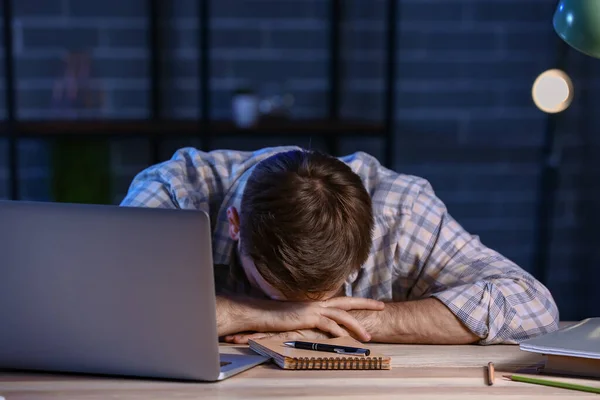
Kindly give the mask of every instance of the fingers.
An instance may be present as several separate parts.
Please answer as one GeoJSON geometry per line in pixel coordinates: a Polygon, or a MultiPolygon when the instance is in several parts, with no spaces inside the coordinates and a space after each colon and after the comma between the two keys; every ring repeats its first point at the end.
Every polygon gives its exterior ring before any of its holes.
{"type": "Polygon", "coordinates": [[[330,333],[336,336],[348,336],[348,333],[338,325],[343,325],[350,331],[356,334],[359,339],[365,341],[369,341],[371,338],[369,334],[363,326],[352,316],[345,311],[334,308],[323,308],[322,315],[327,318],[330,322],[318,321],[326,327],[317,326],[317,328],[330,333]],[[331,325],[335,325],[335,327],[331,325]]]}
{"type": "Polygon", "coordinates": [[[317,329],[305,329],[299,330],[294,331],[284,332],[274,335],[273,337],[281,340],[309,340],[326,339],[330,337],[329,335],[317,329]]]}
{"type": "Polygon", "coordinates": [[[368,310],[374,310],[376,311],[383,310],[386,304],[377,300],[363,298],[351,297],[336,297],[322,302],[321,301],[321,305],[325,307],[332,307],[347,311],[359,309],[368,310]]]}
{"type": "Polygon", "coordinates": [[[225,337],[225,341],[229,343],[240,344],[247,344],[249,339],[253,339],[254,340],[264,338],[271,337],[275,335],[274,333],[255,333],[253,334],[244,334],[230,335],[225,337]]]}
{"type": "Polygon", "coordinates": [[[347,335],[346,331],[342,328],[334,321],[324,316],[318,317],[318,319],[315,327],[320,330],[327,332],[336,337],[348,336],[347,335]]]}

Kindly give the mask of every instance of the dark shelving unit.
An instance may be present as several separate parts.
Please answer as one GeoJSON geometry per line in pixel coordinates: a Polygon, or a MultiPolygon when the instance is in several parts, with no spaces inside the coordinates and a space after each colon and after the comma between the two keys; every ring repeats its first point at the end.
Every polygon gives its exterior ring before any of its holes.
{"type": "Polygon", "coordinates": [[[163,118],[162,101],[161,59],[162,41],[160,0],[148,0],[148,13],[150,64],[150,118],[141,120],[63,120],[25,121],[16,119],[16,100],[12,27],[13,23],[12,1],[6,0],[3,4],[6,103],[7,117],[0,129],[0,135],[9,138],[9,159],[11,199],[20,200],[19,190],[17,142],[19,138],[32,137],[48,139],[63,138],[82,138],[147,137],[151,144],[151,161],[159,162],[160,139],[179,137],[201,138],[201,147],[205,150],[210,150],[212,137],[277,136],[285,137],[322,136],[330,153],[337,156],[340,138],[352,136],[378,137],[385,141],[385,154],[383,162],[386,166],[391,167],[393,156],[392,142],[394,131],[394,95],[397,0],[387,0],[386,6],[387,20],[386,36],[382,39],[387,41],[386,52],[385,113],[384,120],[380,123],[368,121],[341,119],[339,115],[341,79],[341,23],[343,16],[343,0],[330,0],[329,25],[329,46],[330,62],[328,70],[329,87],[328,106],[328,118],[321,120],[263,120],[250,129],[239,128],[230,121],[217,121],[210,119],[211,95],[210,0],[200,0],[197,18],[199,25],[199,88],[200,118],[196,120],[171,120],[163,118]]]}
{"type": "MultiPolygon", "coordinates": [[[[161,61],[162,49],[160,15],[161,13],[159,0],[148,0],[147,7],[148,7],[149,29],[150,65],[150,120],[155,123],[162,121],[162,106],[161,61]]],[[[150,150],[152,163],[156,163],[160,162],[160,144],[155,132],[149,133],[150,145],[150,150]]]]}
{"type": "Polygon", "coordinates": [[[18,168],[17,133],[15,128],[16,116],[16,97],[14,67],[13,37],[12,24],[13,19],[12,2],[8,0],[4,0],[3,5],[4,62],[5,76],[5,91],[6,119],[2,127],[2,133],[8,137],[8,159],[10,190],[10,195],[12,199],[18,199],[20,195],[19,185],[18,168]]]}
{"type": "Polygon", "coordinates": [[[349,120],[335,121],[323,120],[261,121],[253,127],[244,129],[239,128],[229,121],[212,121],[206,125],[201,121],[161,120],[126,120],[114,121],[110,120],[36,121],[23,121],[17,122],[11,127],[18,137],[38,138],[59,137],[145,137],[150,136],[157,139],[166,138],[194,136],[203,129],[209,129],[213,135],[224,136],[235,136],[240,137],[261,135],[300,136],[317,132],[321,135],[329,137],[367,135],[383,137],[383,131],[381,125],[374,123],[370,124],[349,120]]]}

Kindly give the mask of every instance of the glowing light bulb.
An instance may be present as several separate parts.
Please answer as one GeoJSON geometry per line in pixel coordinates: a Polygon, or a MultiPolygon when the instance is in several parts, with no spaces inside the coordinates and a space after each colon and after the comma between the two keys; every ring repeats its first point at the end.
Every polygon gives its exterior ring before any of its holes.
{"type": "Polygon", "coordinates": [[[566,73],[557,69],[552,69],[544,72],[537,77],[532,88],[532,93],[533,101],[539,109],[547,113],[557,113],[563,111],[570,106],[573,96],[573,86],[571,80],[566,73]]]}

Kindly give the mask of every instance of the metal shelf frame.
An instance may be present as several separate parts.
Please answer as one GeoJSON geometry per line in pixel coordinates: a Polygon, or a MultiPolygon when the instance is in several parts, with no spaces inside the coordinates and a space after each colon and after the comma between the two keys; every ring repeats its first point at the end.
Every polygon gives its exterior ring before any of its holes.
{"type": "Polygon", "coordinates": [[[394,114],[395,108],[396,41],[399,0],[387,0],[385,7],[387,16],[385,33],[386,47],[386,68],[384,90],[384,117],[382,123],[341,120],[339,115],[342,80],[342,57],[341,52],[343,9],[343,0],[330,0],[328,23],[329,62],[328,73],[329,86],[328,101],[328,118],[320,121],[273,122],[262,124],[250,130],[237,128],[228,121],[213,121],[210,114],[211,106],[211,0],[200,0],[197,17],[199,29],[198,51],[199,57],[198,77],[199,81],[200,119],[196,121],[186,121],[168,120],[164,118],[162,103],[162,74],[161,61],[163,45],[161,1],[157,0],[148,0],[148,15],[150,63],[150,118],[134,121],[112,120],[108,119],[99,121],[77,120],[24,121],[17,118],[17,98],[13,44],[14,0],[5,0],[3,4],[5,89],[6,118],[0,131],[0,135],[8,138],[8,162],[10,186],[10,199],[20,200],[18,165],[18,140],[22,137],[49,138],[71,136],[86,138],[93,136],[144,136],[149,138],[151,145],[151,159],[153,163],[160,162],[159,150],[161,137],[184,136],[201,138],[201,147],[206,150],[211,149],[211,140],[214,135],[290,135],[299,136],[303,134],[323,136],[329,153],[337,156],[340,137],[361,135],[382,137],[385,142],[384,166],[392,167],[394,151],[393,142],[395,130],[394,114]]]}

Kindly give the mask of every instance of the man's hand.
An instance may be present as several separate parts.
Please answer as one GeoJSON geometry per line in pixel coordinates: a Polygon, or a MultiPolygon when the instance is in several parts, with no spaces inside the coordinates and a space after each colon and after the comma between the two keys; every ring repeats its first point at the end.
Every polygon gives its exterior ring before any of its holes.
{"type": "Polygon", "coordinates": [[[370,333],[348,312],[352,310],[367,310],[376,311],[384,309],[384,303],[370,299],[346,297],[337,297],[325,301],[296,303],[292,302],[270,302],[264,305],[269,308],[263,315],[263,324],[254,330],[261,332],[284,332],[302,329],[316,329],[336,337],[347,336],[349,332],[354,334],[361,340],[370,341],[370,333]]]}
{"type": "Polygon", "coordinates": [[[383,302],[370,299],[346,297],[338,297],[323,301],[311,302],[290,302],[250,299],[229,299],[221,298],[217,303],[217,315],[219,336],[228,336],[235,333],[247,331],[256,332],[286,332],[310,329],[315,329],[335,337],[353,335],[359,340],[370,341],[370,336],[366,329],[348,312],[352,310],[363,310],[380,311],[385,307],[383,302]]]}

